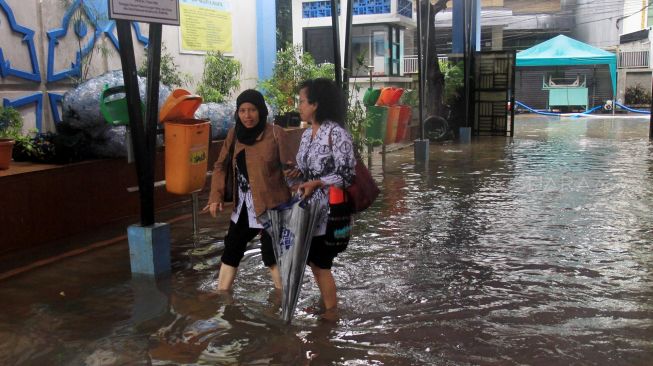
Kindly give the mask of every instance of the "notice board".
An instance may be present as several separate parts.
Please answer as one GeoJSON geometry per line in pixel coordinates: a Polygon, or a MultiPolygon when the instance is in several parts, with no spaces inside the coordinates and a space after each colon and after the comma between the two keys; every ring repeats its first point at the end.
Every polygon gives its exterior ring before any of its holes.
{"type": "Polygon", "coordinates": [[[215,51],[219,51],[226,54],[232,53],[232,21],[231,0],[180,0],[179,6],[180,10],[180,36],[181,52],[189,53],[215,51]]]}

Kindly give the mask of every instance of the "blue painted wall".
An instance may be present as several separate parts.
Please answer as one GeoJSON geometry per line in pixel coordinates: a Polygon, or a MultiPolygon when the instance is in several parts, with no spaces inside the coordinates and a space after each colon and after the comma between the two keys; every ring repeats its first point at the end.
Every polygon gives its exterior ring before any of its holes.
{"type": "Polygon", "coordinates": [[[276,58],[276,12],[275,1],[269,0],[256,0],[257,38],[257,53],[258,75],[259,80],[267,79],[271,77],[273,68],[276,58]]]}

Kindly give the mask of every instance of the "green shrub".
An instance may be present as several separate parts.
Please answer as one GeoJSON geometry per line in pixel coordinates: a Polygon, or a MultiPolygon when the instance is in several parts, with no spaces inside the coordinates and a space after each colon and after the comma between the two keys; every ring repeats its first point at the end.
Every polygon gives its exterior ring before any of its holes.
{"type": "Polygon", "coordinates": [[[240,77],[242,70],[242,66],[239,61],[224,55],[220,52],[208,52],[205,58],[203,75],[202,79],[197,88],[197,93],[203,98],[204,102],[211,102],[222,103],[229,97],[231,93],[240,87],[240,77]]]}
{"type": "Polygon", "coordinates": [[[625,91],[625,105],[650,105],[651,101],[651,92],[647,89],[643,87],[639,84],[635,86],[627,87],[625,91]]]}
{"type": "MultiPolygon", "coordinates": [[[[171,54],[167,52],[166,46],[162,44],[160,64],[160,82],[165,85],[172,88],[177,88],[191,84],[193,80],[190,74],[181,72],[178,70],[179,66],[174,61],[174,59],[171,54]]],[[[147,77],[148,63],[147,54],[137,72],[138,75],[142,77],[147,77]]]]}
{"type": "Polygon", "coordinates": [[[454,105],[459,96],[460,89],[464,84],[464,72],[462,63],[455,63],[448,61],[439,61],[440,70],[444,76],[445,81],[444,94],[444,102],[448,105],[454,105]]]}
{"type": "Polygon", "coordinates": [[[295,46],[288,46],[276,53],[276,61],[273,70],[273,74],[270,78],[260,82],[260,86],[265,93],[267,101],[271,104],[278,114],[284,114],[290,112],[295,111],[297,107],[296,103],[297,89],[300,83],[305,80],[323,77],[333,79],[334,75],[334,64],[323,64],[317,65],[312,56],[308,53],[304,53],[301,46],[297,45],[295,46]]]}
{"type": "Polygon", "coordinates": [[[15,109],[11,107],[4,107],[0,106],[0,138],[17,139],[22,135],[23,120],[21,114],[15,109]]]}

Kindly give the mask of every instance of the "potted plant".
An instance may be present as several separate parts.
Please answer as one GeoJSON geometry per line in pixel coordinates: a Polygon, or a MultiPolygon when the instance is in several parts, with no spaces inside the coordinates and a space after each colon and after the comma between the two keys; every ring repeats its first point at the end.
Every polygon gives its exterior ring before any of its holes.
{"type": "Polygon", "coordinates": [[[276,123],[283,127],[294,126],[299,126],[300,122],[299,115],[296,111],[296,97],[298,92],[297,88],[302,81],[320,77],[333,78],[334,72],[334,65],[328,63],[317,65],[310,54],[304,53],[301,46],[297,45],[295,46],[288,46],[284,49],[279,50],[276,55],[276,60],[271,78],[261,81],[260,86],[264,91],[266,96],[266,100],[272,105],[276,113],[274,117],[276,123]]]}
{"type": "Polygon", "coordinates": [[[11,160],[13,148],[16,139],[22,135],[22,130],[23,122],[22,117],[18,111],[10,107],[0,107],[0,169],[8,169],[11,160]]]}

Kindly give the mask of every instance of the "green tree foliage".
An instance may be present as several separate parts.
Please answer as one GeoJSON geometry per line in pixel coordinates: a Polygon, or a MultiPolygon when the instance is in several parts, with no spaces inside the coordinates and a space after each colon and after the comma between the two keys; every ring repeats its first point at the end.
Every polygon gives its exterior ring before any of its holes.
{"type": "Polygon", "coordinates": [[[0,138],[4,138],[15,139],[22,135],[23,120],[21,115],[18,111],[11,107],[4,107],[0,106],[0,138]]]}
{"type": "Polygon", "coordinates": [[[291,0],[276,0],[276,7],[277,11],[276,18],[277,30],[276,28],[277,51],[281,49],[288,44],[292,44],[292,7],[291,0]]]}
{"type": "Polygon", "coordinates": [[[260,87],[265,91],[266,99],[275,109],[278,114],[282,114],[296,110],[296,97],[298,92],[297,87],[304,80],[322,77],[327,78],[334,79],[334,64],[316,64],[313,57],[308,53],[304,53],[301,46],[297,45],[295,46],[289,46],[277,52],[275,64],[272,77],[260,82],[260,87]]]}
{"type": "Polygon", "coordinates": [[[464,84],[464,73],[462,63],[455,63],[448,61],[439,61],[440,70],[444,76],[444,102],[449,105],[452,105],[459,96],[460,89],[464,84]]]}
{"type": "Polygon", "coordinates": [[[202,79],[197,88],[197,92],[204,100],[204,102],[211,102],[222,103],[229,97],[231,93],[240,87],[240,77],[242,70],[242,66],[240,62],[219,52],[208,52],[205,58],[204,69],[202,79]]]}
{"type": "MultiPolygon", "coordinates": [[[[192,79],[191,75],[187,73],[183,73],[178,70],[179,66],[175,63],[172,55],[168,52],[166,47],[162,44],[160,64],[160,82],[168,87],[175,88],[186,86],[192,83],[192,79]]],[[[147,54],[137,72],[138,75],[142,77],[146,77],[148,68],[148,59],[147,54]]]]}

